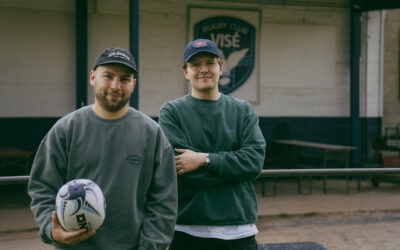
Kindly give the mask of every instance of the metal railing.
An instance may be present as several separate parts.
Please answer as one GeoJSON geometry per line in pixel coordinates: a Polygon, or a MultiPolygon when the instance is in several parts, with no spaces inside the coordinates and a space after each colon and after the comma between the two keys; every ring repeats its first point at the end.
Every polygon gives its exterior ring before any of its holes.
{"type": "MultiPolygon", "coordinates": [[[[349,175],[377,175],[396,174],[400,174],[400,168],[349,168],[345,169],[341,168],[334,168],[330,169],[270,169],[266,169],[262,170],[261,177],[274,177],[297,176],[323,176],[334,175],[338,176],[349,175]]],[[[0,185],[9,184],[24,184],[29,180],[29,176],[0,176],[0,185]]]]}
{"type": "Polygon", "coordinates": [[[338,176],[347,175],[375,175],[396,174],[400,174],[400,168],[333,168],[331,169],[281,169],[273,170],[275,169],[262,170],[261,176],[266,177],[273,177],[294,176],[323,176],[334,175],[338,176]]]}
{"type": "Polygon", "coordinates": [[[11,184],[23,184],[28,182],[29,178],[29,176],[0,176],[0,185],[11,184]]]}

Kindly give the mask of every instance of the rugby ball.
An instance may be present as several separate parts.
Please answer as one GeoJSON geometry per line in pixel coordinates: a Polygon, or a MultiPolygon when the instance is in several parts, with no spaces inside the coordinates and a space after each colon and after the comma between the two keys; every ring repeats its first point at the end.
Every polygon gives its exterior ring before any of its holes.
{"type": "Polygon", "coordinates": [[[85,229],[90,230],[99,228],[103,222],[105,218],[106,202],[100,187],[93,181],[86,179],[75,179],[67,183],[60,188],[57,194],[56,201],[56,209],[59,222],[66,231],[75,231],[81,229],[85,229]]]}

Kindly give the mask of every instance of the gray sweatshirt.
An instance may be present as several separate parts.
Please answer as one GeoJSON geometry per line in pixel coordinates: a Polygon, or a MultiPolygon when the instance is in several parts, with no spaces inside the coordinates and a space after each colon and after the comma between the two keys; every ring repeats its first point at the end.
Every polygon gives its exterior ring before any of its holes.
{"type": "Polygon", "coordinates": [[[172,238],[176,219],[177,207],[177,188],[175,167],[172,148],[158,124],[142,113],[132,108],[123,117],[113,120],[102,119],[93,112],[92,107],[88,106],[73,112],[60,119],[47,134],[40,144],[33,163],[28,189],[29,194],[32,199],[31,209],[40,228],[40,236],[45,243],[50,243],[61,249],[165,249],[172,238]],[[106,216],[102,226],[98,229],[93,237],[72,247],[56,243],[51,238],[51,218],[52,212],[55,208],[55,198],[60,187],[68,181],[77,178],[89,179],[97,183],[102,190],[106,200],[106,216]]]}

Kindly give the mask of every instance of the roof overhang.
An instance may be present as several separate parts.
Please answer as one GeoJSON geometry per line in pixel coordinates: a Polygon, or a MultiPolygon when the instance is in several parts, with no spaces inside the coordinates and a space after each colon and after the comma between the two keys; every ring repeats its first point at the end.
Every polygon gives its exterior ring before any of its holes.
{"type": "Polygon", "coordinates": [[[398,0],[351,0],[351,5],[354,10],[365,11],[376,10],[393,9],[400,8],[400,1],[398,0]]]}

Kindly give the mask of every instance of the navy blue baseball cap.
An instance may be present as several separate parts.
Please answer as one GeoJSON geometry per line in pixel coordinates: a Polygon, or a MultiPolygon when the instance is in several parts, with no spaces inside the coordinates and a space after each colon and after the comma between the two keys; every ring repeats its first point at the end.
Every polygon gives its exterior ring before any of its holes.
{"type": "Polygon", "coordinates": [[[133,72],[137,73],[137,70],[136,63],[133,56],[132,55],[128,50],[120,48],[107,48],[99,55],[96,61],[95,65],[93,69],[94,71],[98,66],[102,65],[112,63],[122,64],[133,70],[133,72]]]}
{"type": "Polygon", "coordinates": [[[187,46],[186,47],[184,54],[184,58],[183,63],[185,63],[192,57],[198,53],[203,52],[207,52],[215,55],[216,56],[221,58],[221,56],[218,48],[214,42],[210,40],[206,39],[196,39],[196,40],[189,42],[187,46]]]}

